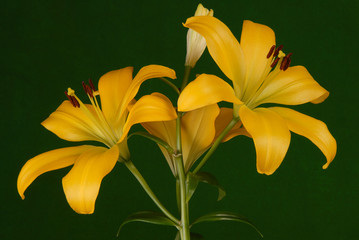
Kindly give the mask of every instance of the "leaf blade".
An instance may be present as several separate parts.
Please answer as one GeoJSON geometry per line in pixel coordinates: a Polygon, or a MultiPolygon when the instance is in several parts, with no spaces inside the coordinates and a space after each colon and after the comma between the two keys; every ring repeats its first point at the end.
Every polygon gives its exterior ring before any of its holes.
{"type": "Polygon", "coordinates": [[[250,220],[243,216],[239,214],[233,213],[231,212],[220,211],[216,212],[213,212],[202,216],[196,219],[191,225],[191,227],[195,224],[202,222],[222,221],[235,221],[247,224],[249,225],[256,230],[259,235],[263,238],[263,235],[259,230],[250,220]]]}
{"type": "Polygon", "coordinates": [[[124,225],[131,222],[141,222],[150,223],[158,225],[173,226],[177,228],[178,228],[177,224],[175,223],[162,213],[150,211],[142,211],[131,214],[122,223],[119,228],[116,236],[118,237],[124,225]]]}

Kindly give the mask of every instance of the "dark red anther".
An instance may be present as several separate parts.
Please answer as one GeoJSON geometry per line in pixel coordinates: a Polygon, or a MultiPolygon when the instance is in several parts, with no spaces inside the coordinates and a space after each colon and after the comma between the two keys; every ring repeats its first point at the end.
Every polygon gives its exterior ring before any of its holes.
{"type": "Polygon", "coordinates": [[[85,81],[82,81],[82,85],[84,90],[86,94],[88,94],[87,87],[87,85],[83,82],[85,81]]]}
{"type": "Polygon", "coordinates": [[[96,89],[93,83],[92,79],[89,79],[89,84],[92,90],[95,91],[96,91],[96,89]]]}
{"type": "Polygon", "coordinates": [[[273,55],[275,58],[283,48],[283,45],[281,45],[279,46],[278,47],[275,51],[273,55]]]}
{"type": "Polygon", "coordinates": [[[82,81],[82,85],[84,90],[86,94],[90,96],[92,99],[93,97],[93,92],[92,88],[84,83],[84,81],[82,81]]]}
{"type": "Polygon", "coordinates": [[[271,69],[272,68],[278,63],[279,59],[280,58],[276,58],[271,65],[271,69]]]}
{"type": "Polygon", "coordinates": [[[72,96],[69,96],[66,90],[65,93],[65,94],[68,99],[75,108],[76,106],[76,105],[73,100],[72,96]]]}
{"type": "Polygon", "coordinates": [[[285,66],[287,65],[287,61],[288,61],[287,57],[284,57],[282,61],[280,66],[280,70],[284,70],[285,66]]]}
{"type": "Polygon", "coordinates": [[[287,70],[289,68],[291,61],[291,60],[289,57],[288,60],[286,64],[283,69],[283,71],[287,70]]]}
{"type": "Polygon", "coordinates": [[[74,96],[70,96],[72,100],[74,107],[78,107],[79,109],[80,105],[79,102],[77,100],[74,96]]]}
{"type": "Polygon", "coordinates": [[[290,53],[286,55],[283,61],[283,67],[281,66],[283,71],[287,70],[289,66],[290,66],[292,53],[290,53]],[[285,64],[284,62],[285,59],[285,64]]]}
{"type": "Polygon", "coordinates": [[[270,49],[266,57],[267,57],[267,59],[271,57],[273,53],[276,46],[274,44],[270,49]]]}
{"type": "Polygon", "coordinates": [[[93,91],[91,87],[87,85],[86,86],[88,95],[92,98],[95,97],[93,95],[93,91]]]}

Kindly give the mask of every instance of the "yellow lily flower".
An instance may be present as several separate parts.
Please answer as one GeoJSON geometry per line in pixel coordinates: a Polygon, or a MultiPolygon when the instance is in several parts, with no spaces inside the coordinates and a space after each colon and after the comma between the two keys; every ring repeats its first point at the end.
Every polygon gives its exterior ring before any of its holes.
{"type": "MultiPolygon", "coordinates": [[[[181,119],[182,154],[185,171],[186,173],[198,158],[207,150],[216,134],[215,127],[215,121],[220,111],[217,104],[214,104],[186,113],[181,119]]],[[[176,119],[171,121],[153,122],[147,122],[141,124],[149,133],[165,141],[172,149],[176,149],[176,119]]],[[[171,169],[175,177],[177,175],[176,165],[173,158],[163,146],[159,146],[171,169]]],[[[173,108],[174,112],[175,108],[173,108]]]]}
{"type": "Polygon", "coordinates": [[[155,65],[149,65],[141,69],[133,79],[132,76],[133,68],[129,67],[109,72],[100,78],[97,91],[90,80],[90,85],[82,84],[92,104],[84,104],[70,87],[66,93],[69,99],[63,102],[41,125],[61,138],[68,141],[97,141],[103,143],[106,147],[86,145],[56,149],[39,155],[29,160],[23,167],[18,177],[17,186],[20,195],[24,200],[24,193],[28,186],[40,175],[46,172],[74,165],[70,171],[62,180],[63,187],[68,203],[75,212],[82,214],[90,214],[94,212],[95,203],[102,179],[113,169],[117,161],[129,159],[129,154],[127,146],[127,134],[131,126],[139,122],[158,121],[164,121],[176,119],[177,115],[169,99],[160,94],[145,95],[131,107],[131,113],[127,108],[132,104],[141,84],[147,79],[161,77],[176,78],[174,71],[166,67],[155,65]],[[97,99],[99,94],[101,102],[101,108],[97,99]]]}
{"type": "MultiPolygon", "coordinates": [[[[201,108],[185,113],[181,120],[182,155],[183,159],[185,172],[188,172],[199,157],[212,145],[214,141],[232,119],[232,109],[226,108],[219,108],[217,104],[212,104],[201,108]]],[[[170,120],[172,121],[152,122],[141,123],[142,126],[151,134],[165,141],[172,149],[176,149],[176,120],[170,120]]],[[[177,171],[175,162],[172,155],[163,147],[159,145],[160,148],[167,161],[174,176],[177,176],[177,171]]],[[[246,135],[245,131],[241,127],[241,121],[235,125],[235,126],[227,135],[223,141],[227,141],[238,135],[246,135]]]]}
{"type": "Polygon", "coordinates": [[[277,169],[283,160],[290,143],[290,131],[308,138],[321,150],[326,157],[327,161],[323,168],[326,169],[335,156],[337,148],[336,142],[323,122],[285,107],[258,107],[262,104],[269,103],[275,103],[287,105],[294,105],[303,104],[308,102],[319,103],[323,101],[328,97],[329,93],[314,80],[304,66],[289,67],[292,54],[285,55],[282,51],[282,45],[276,48],[275,35],[272,29],[264,25],[255,23],[251,21],[244,21],[240,44],[226,25],[214,17],[203,16],[188,18],[184,26],[192,29],[201,34],[206,40],[208,49],[212,57],[222,71],[233,83],[233,89],[223,80],[213,75],[202,74],[185,88],[178,100],[178,111],[188,111],[221,101],[226,101],[234,103],[234,116],[239,116],[245,129],[253,139],[255,145],[257,158],[257,172],[270,175],[277,169]]]}

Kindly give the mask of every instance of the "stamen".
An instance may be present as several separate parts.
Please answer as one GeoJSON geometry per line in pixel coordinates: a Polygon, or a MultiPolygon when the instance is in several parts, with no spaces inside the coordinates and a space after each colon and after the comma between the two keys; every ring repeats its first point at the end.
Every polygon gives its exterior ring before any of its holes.
{"type": "Polygon", "coordinates": [[[89,84],[91,88],[95,93],[96,89],[91,78],[89,80],[89,84]]]}
{"type": "Polygon", "coordinates": [[[285,65],[283,67],[283,71],[287,70],[289,67],[291,62],[291,58],[290,58],[292,55],[292,53],[290,53],[285,57],[286,61],[285,65]]]}
{"type": "Polygon", "coordinates": [[[270,58],[273,53],[274,50],[276,46],[274,44],[270,49],[267,55],[267,59],[270,58]]]}
{"type": "Polygon", "coordinates": [[[73,102],[75,106],[76,107],[80,108],[80,105],[77,99],[73,96],[71,96],[73,102]]]}
{"type": "Polygon", "coordinates": [[[275,51],[273,55],[275,58],[283,48],[283,45],[281,45],[279,46],[278,47],[275,51]]]}
{"type": "Polygon", "coordinates": [[[73,100],[71,96],[68,95],[67,91],[65,91],[65,94],[68,99],[73,106],[76,107],[76,105],[73,100]]]}
{"type": "Polygon", "coordinates": [[[286,65],[283,69],[283,71],[287,70],[289,68],[291,61],[291,59],[289,58],[286,65]]]}
{"type": "Polygon", "coordinates": [[[82,81],[82,85],[84,90],[86,94],[92,98],[93,98],[93,92],[92,88],[84,83],[84,81],[82,81]]]}
{"type": "Polygon", "coordinates": [[[284,57],[282,63],[281,61],[280,70],[284,70],[284,68],[287,64],[288,58],[286,57],[284,57]]]}
{"type": "Polygon", "coordinates": [[[278,63],[279,59],[280,58],[276,58],[273,62],[270,67],[272,68],[278,63]]]}

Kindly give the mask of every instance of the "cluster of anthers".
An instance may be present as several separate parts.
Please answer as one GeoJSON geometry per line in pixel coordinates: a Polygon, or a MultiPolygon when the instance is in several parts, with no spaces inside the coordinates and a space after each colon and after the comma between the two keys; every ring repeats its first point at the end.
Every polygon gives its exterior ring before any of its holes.
{"type": "MultiPolygon", "coordinates": [[[[98,95],[98,92],[95,87],[91,79],[89,79],[89,85],[87,85],[83,80],[82,82],[83,88],[86,94],[89,96],[90,100],[95,99],[95,100],[97,99],[93,97],[98,95]]],[[[74,90],[70,88],[68,88],[68,91],[65,91],[65,95],[66,95],[68,99],[75,108],[79,108],[80,106],[80,102],[76,95],[74,90]]]]}
{"type": "Polygon", "coordinates": [[[271,68],[274,68],[278,63],[281,60],[279,67],[280,69],[284,71],[288,69],[289,65],[290,67],[292,53],[290,53],[286,55],[281,51],[283,49],[283,45],[279,45],[277,49],[275,45],[273,45],[270,49],[267,55],[267,59],[270,59],[268,58],[273,57],[273,62],[272,60],[271,68]]]}

